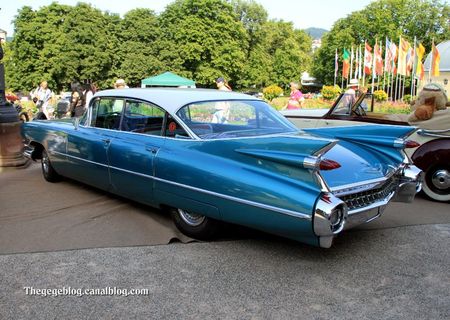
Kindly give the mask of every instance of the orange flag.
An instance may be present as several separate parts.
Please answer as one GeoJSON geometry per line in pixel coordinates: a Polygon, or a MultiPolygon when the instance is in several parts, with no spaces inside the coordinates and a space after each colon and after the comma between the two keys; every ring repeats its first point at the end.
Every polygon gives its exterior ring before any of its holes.
{"type": "Polygon", "coordinates": [[[407,73],[407,54],[409,50],[410,46],[410,44],[405,39],[401,38],[400,39],[400,43],[398,57],[398,74],[402,75],[406,75],[407,73]]]}
{"type": "Polygon", "coordinates": [[[439,52],[437,48],[433,42],[432,47],[432,54],[431,71],[431,75],[434,76],[439,76],[440,74],[439,68],[440,60],[440,56],[439,52]]]}

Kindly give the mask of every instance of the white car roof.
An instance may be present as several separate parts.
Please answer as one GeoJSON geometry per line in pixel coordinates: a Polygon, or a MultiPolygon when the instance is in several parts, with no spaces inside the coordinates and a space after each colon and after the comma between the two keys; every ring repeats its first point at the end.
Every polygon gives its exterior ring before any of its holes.
{"type": "Polygon", "coordinates": [[[131,98],[143,100],[153,103],[163,108],[171,114],[175,114],[181,107],[191,103],[202,101],[223,100],[261,100],[252,96],[240,93],[210,89],[197,89],[175,88],[130,88],[128,89],[111,89],[97,92],[94,97],[112,97],[131,98]]]}

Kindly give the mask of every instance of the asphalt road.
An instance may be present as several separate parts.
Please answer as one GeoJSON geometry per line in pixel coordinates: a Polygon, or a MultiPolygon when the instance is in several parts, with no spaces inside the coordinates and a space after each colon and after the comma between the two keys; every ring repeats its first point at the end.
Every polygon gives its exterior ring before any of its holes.
{"type": "MultiPolygon", "coordinates": [[[[339,237],[331,249],[320,249],[260,233],[253,233],[249,239],[241,239],[231,236],[223,240],[206,243],[174,243],[167,245],[88,249],[38,253],[0,255],[0,319],[128,319],[139,318],[162,319],[450,319],[450,223],[435,223],[429,219],[430,224],[409,226],[408,221],[392,218],[391,222],[377,221],[379,229],[374,227],[352,230],[339,237]],[[149,294],[145,296],[52,296],[26,295],[25,286],[36,289],[89,288],[115,287],[125,289],[148,288],[149,294]]],[[[418,198],[417,204],[410,206],[412,215],[426,215],[438,208],[447,208],[448,204],[439,204],[418,198]]],[[[395,209],[392,215],[407,216],[395,209]]]]}

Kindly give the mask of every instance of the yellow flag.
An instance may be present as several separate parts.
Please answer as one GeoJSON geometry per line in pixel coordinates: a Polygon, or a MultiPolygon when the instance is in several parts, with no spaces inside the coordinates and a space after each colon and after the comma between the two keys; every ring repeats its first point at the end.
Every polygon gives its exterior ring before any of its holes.
{"type": "Polygon", "coordinates": [[[425,49],[423,45],[420,42],[416,50],[417,52],[417,60],[416,75],[420,77],[420,81],[424,79],[424,70],[422,60],[425,53],[425,49]]]}

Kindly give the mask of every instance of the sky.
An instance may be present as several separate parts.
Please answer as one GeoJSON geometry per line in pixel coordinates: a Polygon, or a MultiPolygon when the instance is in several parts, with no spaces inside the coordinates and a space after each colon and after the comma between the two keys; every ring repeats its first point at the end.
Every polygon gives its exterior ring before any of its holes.
{"type": "MultiPolygon", "coordinates": [[[[345,18],[350,12],[361,10],[375,0],[254,0],[265,8],[269,15],[269,19],[281,19],[285,21],[292,21],[296,29],[305,29],[311,27],[315,27],[330,30],[334,22],[341,18],[345,18]]],[[[165,7],[175,0],[127,0],[123,1],[105,0],[57,0],[60,4],[76,5],[77,2],[83,2],[90,3],[95,7],[103,11],[107,11],[120,14],[122,16],[128,11],[135,8],[148,8],[153,10],[157,13],[164,11],[165,7]]],[[[36,10],[55,1],[56,0],[5,0],[0,5],[0,29],[7,31],[8,36],[13,36],[13,26],[12,21],[20,8],[26,5],[31,7],[36,10]]]]}

